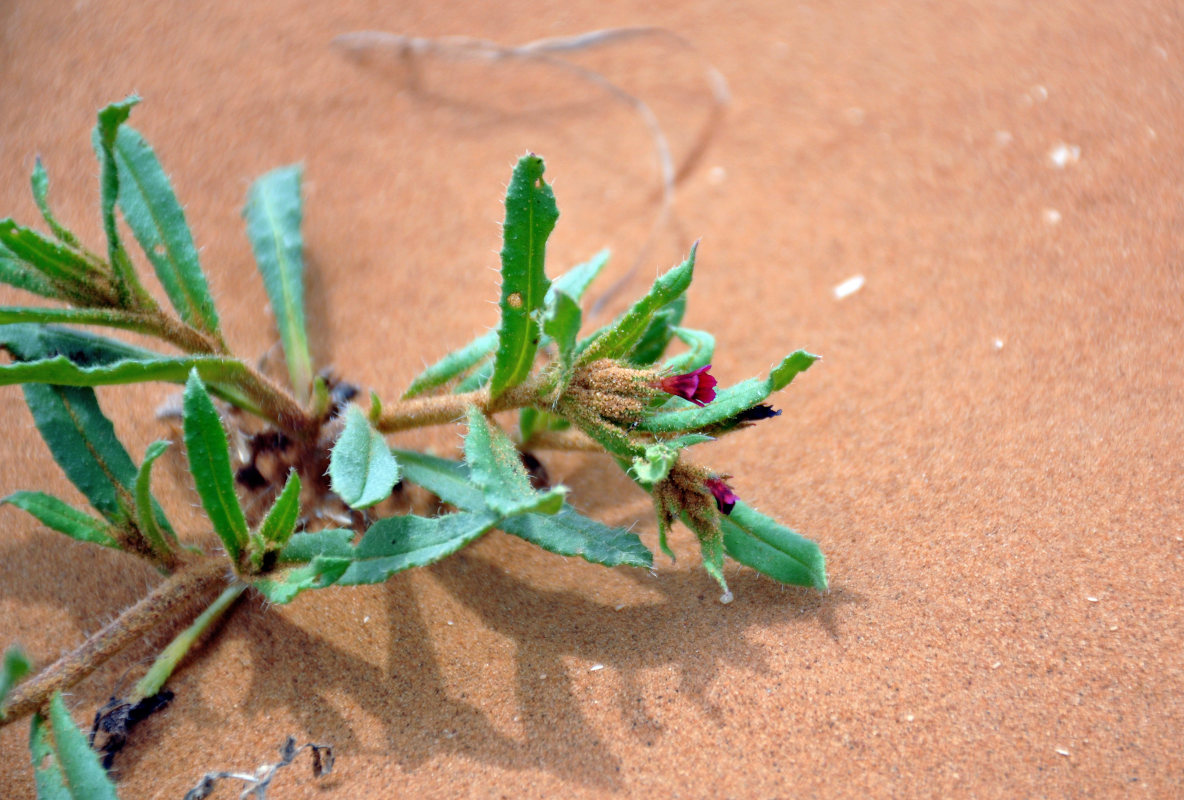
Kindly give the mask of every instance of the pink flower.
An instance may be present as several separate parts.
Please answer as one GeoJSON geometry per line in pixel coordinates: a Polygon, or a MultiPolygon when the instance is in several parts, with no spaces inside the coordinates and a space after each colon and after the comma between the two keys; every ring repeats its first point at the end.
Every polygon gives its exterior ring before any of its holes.
{"type": "Polygon", "coordinates": [[[669,394],[678,396],[690,401],[701,407],[715,399],[716,393],[714,388],[717,384],[717,379],[707,372],[712,366],[708,364],[691,372],[683,374],[663,377],[658,383],[658,387],[669,394]]]}
{"type": "Polygon", "coordinates": [[[736,502],[740,499],[722,478],[714,477],[706,480],[705,485],[714,497],[719,511],[725,515],[729,515],[736,502]]]}

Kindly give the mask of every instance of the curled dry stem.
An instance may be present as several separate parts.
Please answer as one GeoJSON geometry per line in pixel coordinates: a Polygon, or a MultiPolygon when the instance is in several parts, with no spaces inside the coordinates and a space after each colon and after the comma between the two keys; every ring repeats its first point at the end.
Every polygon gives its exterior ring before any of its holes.
{"type": "Polygon", "coordinates": [[[196,562],[182,569],[157,586],[154,590],[90,638],[79,647],[15,688],[0,711],[0,724],[7,724],[42,707],[55,691],[63,691],[75,685],[116,654],[140,638],[162,626],[188,619],[209,602],[211,596],[227,585],[227,565],[223,559],[212,558],[196,562]]]}

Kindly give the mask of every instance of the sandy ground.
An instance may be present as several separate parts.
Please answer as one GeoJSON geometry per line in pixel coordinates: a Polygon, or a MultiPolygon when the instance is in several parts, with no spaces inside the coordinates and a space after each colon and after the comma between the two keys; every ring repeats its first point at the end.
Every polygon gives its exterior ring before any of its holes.
{"type": "MultiPolygon", "coordinates": [[[[253,358],[274,340],[239,214],[250,179],[281,163],[305,163],[312,319],[320,362],[394,397],[423,364],[493,324],[501,195],[513,161],[527,148],[545,155],[563,214],[548,253],[555,272],[611,244],[616,278],[637,258],[656,211],[657,170],[645,128],[626,107],[569,75],[538,64],[420,62],[417,88],[396,58],[350,59],[329,44],[335,35],[368,27],[423,36],[466,34],[510,43],[619,25],[660,25],[684,35],[729,78],[734,100],[631,284],[636,291],[703,237],[688,323],[717,332],[716,374],[729,382],[757,374],[798,346],[825,356],[776,401],[784,416],[705,452],[747,500],[819,541],[829,558],[830,592],[787,589],[735,565],[727,571],[738,599],[723,607],[686,534],[653,575],[564,560],[497,533],[444,564],[370,588],[326,591],[277,609],[249,601],[175,679],[176,702],[141,728],[118,765],[123,798],[178,798],[206,771],[268,762],[286,735],[336,745],[334,775],[315,782],[303,765],[277,782],[272,797],[1171,797],[1184,785],[1184,611],[1184,363],[1180,360],[1184,211],[1184,21],[1175,2],[821,3],[299,3],[10,0],[0,6],[0,214],[34,221],[27,177],[39,152],[49,169],[59,215],[93,243],[101,242],[90,130],[96,109],[135,90],[145,98],[132,121],[155,145],[186,205],[233,346],[253,358]],[[862,290],[838,300],[833,287],[861,274],[862,290]]],[[[139,596],[157,579],[125,557],[64,541],[13,509],[0,510],[0,645],[19,641],[39,663],[48,663],[139,596]]],[[[699,62],[663,41],[638,41],[577,56],[652,105],[682,158],[711,110],[699,62]]],[[[547,459],[580,507],[614,524],[639,523],[648,544],[657,544],[646,500],[604,462],[568,456],[547,459]]],[[[0,491],[49,487],[71,498],[14,388],[0,392],[5,438],[0,491]]],[[[135,455],[167,431],[150,413],[172,389],[155,386],[100,394],[135,455]]],[[[0,795],[32,797],[24,723],[0,730],[0,795]]],[[[122,658],[70,695],[75,717],[84,722],[136,664],[122,658]]],[[[162,495],[175,520],[196,531],[195,495],[183,486],[162,495]]],[[[457,429],[403,439],[453,447],[457,429]]],[[[174,453],[159,482],[170,485],[182,464],[174,453]]]]}

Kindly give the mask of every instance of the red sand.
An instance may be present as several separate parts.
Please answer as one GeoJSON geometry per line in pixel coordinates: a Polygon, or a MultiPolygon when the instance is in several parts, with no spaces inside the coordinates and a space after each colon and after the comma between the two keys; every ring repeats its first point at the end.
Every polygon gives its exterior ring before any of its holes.
{"type": "MultiPolygon", "coordinates": [[[[738,599],[725,607],[683,534],[676,565],[659,558],[656,576],[560,559],[498,533],[436,568],[401,576],[384,586],[309,594],[284,609],[245,603],[174,681],[178,700],[140,729],[119,762],[123,798],[179,798],[206,770],[260,765],[289,734],[337,746],[336,772],[317,783],[302,764],[276,784],[272,797],[1045,797],[1176,796],[1184,782],[1184,622],[1180,593],[1184,541],[1184,369],[1179,347],[1184,310],[1183,18],[1173,2],[1071,3],[594,3],[579,8],[508,4],[224,2],[176,4],[29,0],[0,9],[0,214],[35,220],[27,179],[37,152],[45,159],[59,215],[93,243],[101,241],[90,130],[97,107],[135,91],[145,98],[132,121],[155,145],[186,205],[233,346],[252,357],[274,341],[239,214],[249,180],[280,163],[305,162],[312,316],[321,361],[393,398],[423,363],[493,323],[501,192],[515,157],[528,148],[545,155],[563,214],[549,252],[555,269],[611,244],[619,277],[637,253],[655,210],[652,147],[638,118],[584,84],[540,66],[423,64],[423,92],[411,92],[394,60],[357,64],[329,45],[333,35],[368,27],[418,35],[470,34],[509,43],[618,25],[659,24],[689,37],[730,79],[735,101],[700,165],[680,188],[677,217],[648,254],[633,290],[703,237],[688,322],[718,332],[717,374],[729,382],[756,374],[799,345],[826,357],[777,400],[785,415],[706,452],[742,496],[820,542],[829,558],[830,592],[784,589],[744,568],[728,569],[738,599]],[[856,273],[867,277],[862,291],[838,301],[831,289],[856,273]],[[1061,143],[1080,148],[1078,161],[1055,167],[1049,154],[1061,143]]],[[[156,578],[124,556],[62,541],[13,509],[1,511],[0,644],[19,642],[44,665],[142,594],[156,578]]],[[[659,44],[637,42],[581,57],[652,103],[683,154],[709,107],[695,60],[659,44]]],[[[548,458],[581,507],[655,538],[645,498],[595,458],[548,458]]],[[[7,436],[0,491],[47,486],[75,499],[38,439],[16,388],[0,391],[7,436]]],[[[136,453],[166,432],[150,412],[170,388],[103,391],[102,399],[136,453]]],[[[0,795],[31,797],[24,722],[0,730],[0,795]]],[[[122,658],[71,693],[75,717],[85,722],[132,663],[122,658]]],[[[192,492],[179,488],[162,498],[176,519],[197,525],[192,492]]]]}

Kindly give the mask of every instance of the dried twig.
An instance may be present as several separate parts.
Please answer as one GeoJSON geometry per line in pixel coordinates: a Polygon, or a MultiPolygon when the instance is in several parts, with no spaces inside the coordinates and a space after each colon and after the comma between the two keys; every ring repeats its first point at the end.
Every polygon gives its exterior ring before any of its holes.
{"type": "Polygon", "coordinates": [[[259,800],[265,800],[268,787],[280,769],[290,765],[298,754],[306,749],[311,751],[313,775],[318,778],[330,773],[334,764],[335,757],[331,746],[309,743],[297,748],[295,738],[289,736],[280,750],[281,758],[279,762],[261,765],[252,773],[240,773],[227,771],[207,773],[195,787],[185,794],[184,800],[205,800],[213,791],[218,780],[229,779],[242,781],[247,784],[240,796],[240,800],[253,796],[259,800]]]}

